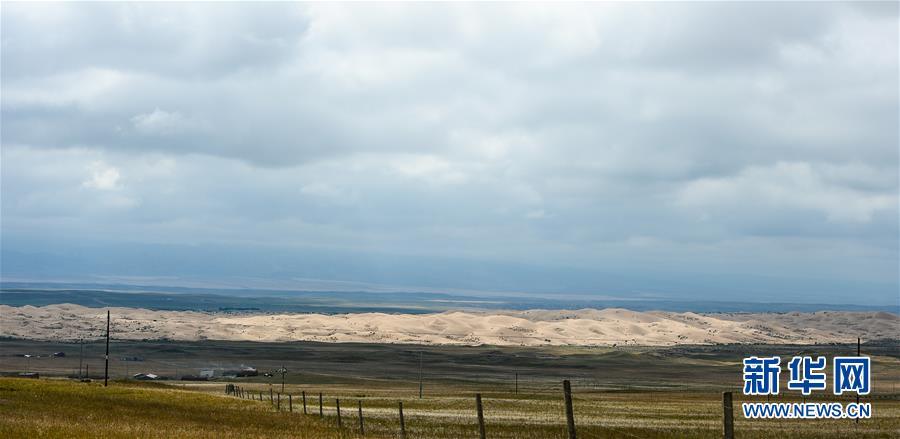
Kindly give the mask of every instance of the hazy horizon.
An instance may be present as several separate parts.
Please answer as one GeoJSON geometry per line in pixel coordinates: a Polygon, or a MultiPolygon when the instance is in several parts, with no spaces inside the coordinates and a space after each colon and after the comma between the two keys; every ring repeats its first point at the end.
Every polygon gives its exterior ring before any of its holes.
{"type": "Polygon", "coordinates": [[[900,305],[900,290],[900,111],[898,3],[722,3],[680,4],[264,4],[4,4],[2,16],[2,129],[0,133],[0,279],[258,279],[286,285],[304,279],[451,290],[684,300],[900,305]]]}

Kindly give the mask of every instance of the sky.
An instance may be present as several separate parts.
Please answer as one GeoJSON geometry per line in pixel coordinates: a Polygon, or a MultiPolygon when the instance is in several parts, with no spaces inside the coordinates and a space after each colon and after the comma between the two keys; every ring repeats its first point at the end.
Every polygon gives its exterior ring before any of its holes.
{"type": "Polygon", "coordinates": [[[898,3],[437,4],[6,4],[2,5],[2,132],[0,220],[0,274],[5,278],[243,279],[351,281],[403,287],[620,297],[833,303],[898,304],[900,249],[898,140],[898,3]]]}

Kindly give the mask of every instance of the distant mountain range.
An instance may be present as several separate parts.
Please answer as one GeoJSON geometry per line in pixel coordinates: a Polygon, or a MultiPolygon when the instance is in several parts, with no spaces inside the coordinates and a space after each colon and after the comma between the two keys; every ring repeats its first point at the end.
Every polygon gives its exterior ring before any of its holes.
{"type": "Polygon", "coordinates": [[[39,306],[68,303],[89,307],[125,307],[158,310],[182,310],[240,312],[312,312],[326,314],[372,312],[401,313],[424,313],[454,310],[517,310],[540,309],[557,310],[619,308],[636,311],[709,312],[754,312],[879,311],[898,313],[898,306],[789,303],[768,303],[696,300],[685,301],[644,298],[627,299],[619,298],[570,298],[480,294],[471,292],[457,293],[386,291],[322,291],[271,289],[239,289],[172,287],[151,285],[20,282],[0,281],[0,304],[12,306],[39,306]]]}

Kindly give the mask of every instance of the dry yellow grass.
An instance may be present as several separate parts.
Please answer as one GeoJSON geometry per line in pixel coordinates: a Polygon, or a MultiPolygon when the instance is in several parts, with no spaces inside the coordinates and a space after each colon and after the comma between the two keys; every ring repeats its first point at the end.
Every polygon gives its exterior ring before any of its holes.
{"type": "Polygon", "coordinates": [[[256,437],[277,438],[283,437],[318,438],[342,437],[332,428],[316,418],[295,416],[274,412],[268,404],[240,400],[161,386],[114,383],[106,388],[96,383],[85,384],[68,381],[0,378],[0,437],[9,438],[55,437],[66,438],[104,437],[109,438],[213,437],[218,438],[256,437]]]}
{"type": "MultiPolygon", "coordinates": [[[[294,413],[287,413],[286,399],[279,414],[268,401],[260,402],[223,395],[224,384],[193,384],[186,388],[159,384],[114,382],[108,389],[99,385],[57,380],[0,379],[0,437],[282,437],[337,438],[358,437],[357,400],[363,401],[367,437],[396,438],[399,432],[396,402],[403,400],[408,438],[444,438],[477,437],[474,396],[470,391],[453,385],[430,386],[424,399],[411,398],[409,390],[384,386],[367,388],[345,385],[314,388],[289,385],[286,390],[294,396],[294,413]],[[336,427],[335,397],[342,399],[343,429],[336,427]],[[300,390],[308,391],[309,416],[301,415],[300,390]],[[318,391],[325,393],[324,420],[318,417],[318,391]]],[[[718,392],[594,392],[576,389],[575,407],[579,438],[721,438],[721,404],[718,392]]],[[[529,388],[517,395],[501,389],[484,389],[484,406],[488,438],[565,438],[564,414],[561,393],[551,387],[538,389],[529,388]]],[[[893,397],[866,400],[874,405],[874,418],[856,423],[850,420],[746,420],[740,415],[739,405],[746,397],[735,395],[735,419],[738,438],[783,438],[893,438],[900,434],[900,401],[893,397]]],[[[245,388],[268,395],[268,385],[247,383],[245,388]]]]}

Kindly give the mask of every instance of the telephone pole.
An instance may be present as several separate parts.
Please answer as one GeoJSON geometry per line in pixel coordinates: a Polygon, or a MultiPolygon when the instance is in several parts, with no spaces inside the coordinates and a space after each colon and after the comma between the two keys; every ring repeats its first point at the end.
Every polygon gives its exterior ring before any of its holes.
{"type": "Polygon", "coordinates": [[[422,372],[422,364],[423,366],[422,357],[422,352],[420,349],[419,362],[419,399],[423,399],[423,391],[422,372]]]}
{"type": "MultiPolygon", "coordinates": [[[[858,337],[857,342],[857,357],[861,357],[861,337],[858,337]]],[[[856,392],[856,402],[858,408],[860,400],[859,393],[859,392],[856,392]]],[[[855,421],[858,425],[859,421],[859,417],[857,417],[855,421]]],[[[836,370],[835,373],[837,373],[836,370]]]]}
{"type": "Polygon", "coordinates": [[[104,387],[108,386],[109,357],[109,351],[110,329],[110,312],[108,309],[107,316],[107,320],[106,343],[105,365],[104,380],[104,387]]]}
{"type": "Polygon", "coordinates": [[[80,339],[80,348],[79,369],[79,381],[83,380],[84,378],[83,373],[82,375],[83,369],[83,339],[84,338],[80,339]]]}

